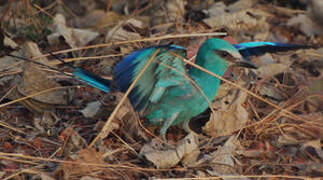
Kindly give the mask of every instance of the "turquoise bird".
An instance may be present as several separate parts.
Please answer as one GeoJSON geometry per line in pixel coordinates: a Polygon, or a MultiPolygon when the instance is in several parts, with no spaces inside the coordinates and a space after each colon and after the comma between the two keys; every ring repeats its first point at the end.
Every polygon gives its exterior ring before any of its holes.
{"type": "MultiPolygon", "coordinates": [[[[186,49],[180,46],[170,45],[161,45],[146,48],[133,52],[127,56],[115,66],[113,72],[114,78],[113,82],[108,81],[80,68],[74,68],[73,74],[79,79],[84,82],[107,93],[110,92],[110,84],[113,83],[119,91],[125,92],[152,56],[157,49],[160,49],[152,62],[138,81],[128,97],[136,110],[152,124],[161,124],[160,134],[164,138],[169,127],[182,123],[185,130],[190,132],[189,123],[190,119],[205,111],[217,93],[220,84],[220,80],[196,68],[192,67],[187,70],[184,62],[179,57],[172,55],[174,53],[182,57],[186,57],[186,49]]],[[[280,43],[266,42],[252,42],[237,44],[233,45],[224,40],[216,38],[212,38],[205,41],[198,50],[195,63],[200,66],[222,77],[229,66],[240,66],[250,68],[255,68],[251,62],[246,58],[253,55],[260,55],[269,52],[284,51],[293,49],[306,48],[306,46],[280,43]]]]}
{"type": "MultiPolygon", "coordinates": [[[[130,94],[129,99],[136,110],[140,112],[142,116],[146,118],[153,124],[161,124],[160,133],[164,139],[168,128],[171,126],[183,123],[183,128],[189,132],[189,122],[191,118],[205,111],[215,96],[220,84],[220,80],[196,68],[192,67],[187,72],[184,62],[178,57],[174,56],[171,52],[178,54],[180,56],[185,57],[186,53],[185,49],[179,46],[170,45],[168,46],[158,46],[147,48],[134,52],[126,57],[114,67],[114,82],[119,90],[126,91],[135,78],[156,50],[160,49],[154,60],[146,70],[130,94]]],[[[197,54],[195,63],[200,66],[220,76],[222,76],[230,65],[238,64],[239,66],[254,67],[249,61],[242,61],[242,57],[239,50],[225,40],[215,38],[211,38],[204,42],[200,48],[197,54]]]]}
{"type": "MultiPolygon", "coordinates": [[[[119,63],[114,67],[114,82],[120,91],[125,92],[156,50],[160,49],[154,60],[146,70],[129,95],[129,99],[134,107],[138,111],[153,124],[161,124],[160,133],[165,140],[165,135],[169,127],[175,125],[182,123],[183,128],[190,133],[189,123],[190,119],[205,111],[209,106],[215,96],[220,84],[220,80],[196,68],[192,67],[187,71],[184,63],[179,57],[174,56],[171,52],[175,53],[182,57],[186,57],[186,50],[179,46],[170,45],[168,46],[156,46],[143,49],[134,52],[127,56],[119,63]]],[[[222,77],[229,66],[238,66],[250,68],[256,68],[251,62],[245,59],[250,56],[255,55],[260,55],[269,52],[284,51],[294,49],[303,48],[306,46],[289,44],[268,42],[252,42],[233,45],[224,40],[216,38],[212,38],[205,41],[198,50],[195,63],[200,66],[222,77]]]]}

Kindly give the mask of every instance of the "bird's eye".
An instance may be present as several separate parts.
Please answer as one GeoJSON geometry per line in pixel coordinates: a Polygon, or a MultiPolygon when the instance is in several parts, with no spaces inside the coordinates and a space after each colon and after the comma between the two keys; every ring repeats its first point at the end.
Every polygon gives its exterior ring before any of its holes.
{"type": "Polygon", "coordinates": [[[225,57],[229,57],[230,55],[228,52],[224,51],[220,51],[220,56],[225,57]]]}

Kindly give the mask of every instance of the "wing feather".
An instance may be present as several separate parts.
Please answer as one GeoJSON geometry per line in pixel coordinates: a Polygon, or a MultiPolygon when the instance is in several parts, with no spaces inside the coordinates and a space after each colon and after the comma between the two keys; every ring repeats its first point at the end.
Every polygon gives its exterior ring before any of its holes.
{"type": "Polygon", "coordinates": [[[155,46],[136,51],[132,53],[126,57],[121,62],[117,64],[114,70],[115,79],[115,83],[118,89],[122,91],[126,91],[136,77],[151,57],[155,51],[159,48],[160,52],[158,53],[153,61],[146,70],[143,75],[137,83],[132,91],[129,96],[129,98],[136,110],[139,111],[146,107],[150,103],[158,103],[165,93],[169,88],[183,83],[183,81],[187,81],[181,73],[183,73],[187,75],[183,61],[171,54],[169,51],[171,51],[183,57],[187,56],[184,48],[179,46],[167,45],[163,46],[155,46]]]}

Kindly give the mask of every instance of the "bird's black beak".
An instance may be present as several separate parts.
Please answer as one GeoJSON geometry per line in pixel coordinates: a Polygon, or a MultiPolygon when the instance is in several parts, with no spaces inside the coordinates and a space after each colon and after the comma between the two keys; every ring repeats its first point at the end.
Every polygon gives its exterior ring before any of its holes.
{"type": "Polygon", "coordinates": [[[235,62],[234,66],[242,67],[246,68],[257,69],[258,68],[255,64],[250,61],[246,60],[242,60],[242,61],[235,62]]]}

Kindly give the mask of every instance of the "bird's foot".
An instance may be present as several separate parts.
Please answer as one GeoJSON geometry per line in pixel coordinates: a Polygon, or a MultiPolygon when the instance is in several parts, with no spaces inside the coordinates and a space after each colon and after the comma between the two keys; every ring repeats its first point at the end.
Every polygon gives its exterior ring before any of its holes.
{"type": "Polygon", "coordinates": [[[185,121],[182,123],[182,127],[188,134],[192,134],[191,133],[196,136],[198,136],[198,134],[194,131],[190,129],[189,124],[190,121],[185,121]]]}
{"type": "Polygon", "coordinates": [[[161,133],[159,136],[162,141],[162,143],[166,150],[167,149],[176,149],[176,145],[175,147],[176,144],[172,141],[168,141],[166,137],[166,133],[161,133]]]}

